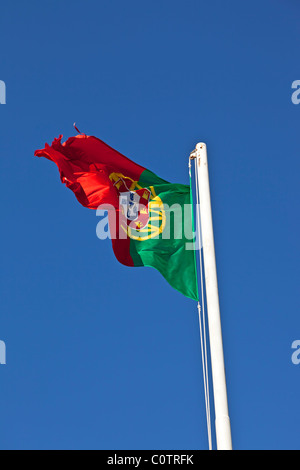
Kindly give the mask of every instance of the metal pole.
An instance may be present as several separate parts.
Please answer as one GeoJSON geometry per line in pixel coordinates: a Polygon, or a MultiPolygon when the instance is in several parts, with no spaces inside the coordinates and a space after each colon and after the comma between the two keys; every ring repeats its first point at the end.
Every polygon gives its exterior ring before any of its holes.
{"type": "Polygon", "coordinates": [[[200,212],[204,261],[205,280],[210,344],[214,397],[214,401],[216,420],[216,428],[217,450],[232,450],[231,428],[228,410],[228,405],[226,383],[224,360],[220,312],[217,277],[215,253],[212,216],[207,155],[206,143],[199,143],[196,147],[196,164],[199,184],[200,212]]]}

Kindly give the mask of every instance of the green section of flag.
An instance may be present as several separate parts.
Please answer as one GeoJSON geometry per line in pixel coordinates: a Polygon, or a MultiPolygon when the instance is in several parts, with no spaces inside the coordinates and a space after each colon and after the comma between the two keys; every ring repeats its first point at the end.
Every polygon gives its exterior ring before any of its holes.
{"type": "Polygon", "coordinates": [[[142,173],[138,185],[151,190],[151,202],[149,206],[149,222],[147,228],[143,231],[132,232],[130,238],[130,253],[135,266],[148,266],[156,268],[165,278],[171,286],[186,296],[194,300],[199,300],[195,254],[195,244],[193,238],[193,221],[190,186],[178,184],[171,184],[161,179],[151,172],[147,170],[142,173]]]}

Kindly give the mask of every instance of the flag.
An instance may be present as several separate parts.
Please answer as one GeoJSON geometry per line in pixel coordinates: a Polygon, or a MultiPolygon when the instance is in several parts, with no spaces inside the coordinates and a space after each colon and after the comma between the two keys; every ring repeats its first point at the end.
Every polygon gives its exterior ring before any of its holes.
{"type": "Polygon", "coordinates": [[[54,140],[50,147],[47,143],[44,149],[35,151],[35,156],[45,157],[57,164],[60,174],[61,182],[73,191],[78,201],[85,207],[96,210],[100,207],[108,210],[109,225],[114,253],[119,262],[127,266],[148,266],[156,268],[174,288],[191,299],[198,300],[198,292],[195,253],[193,237],[193,218],[191,206],[191,188],[187,185],[169,183],[144,167],[135,163],[97,138],[80,134],[62,143],[62,135],[54,140]]]}

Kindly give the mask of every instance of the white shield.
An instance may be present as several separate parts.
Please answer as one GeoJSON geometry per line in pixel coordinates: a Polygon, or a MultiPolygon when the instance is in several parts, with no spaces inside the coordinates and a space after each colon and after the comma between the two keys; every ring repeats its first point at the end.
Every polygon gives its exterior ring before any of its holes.
{"type": "Polygon", "coordinates": [[[123,208],[124,209],[124,213],[128,220],[133,221],[137,219],[139,214],[139,205],[140,197],[136,192],[130,191],[126,192],[120,193],[120,204],[123,208]]]}

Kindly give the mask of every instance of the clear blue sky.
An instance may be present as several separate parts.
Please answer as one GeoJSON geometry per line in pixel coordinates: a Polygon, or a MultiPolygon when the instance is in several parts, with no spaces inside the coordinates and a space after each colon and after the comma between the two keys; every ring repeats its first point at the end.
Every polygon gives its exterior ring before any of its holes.
{"type": "Polygon", "coordinates": [[[99,241],[96,236],[97,214],[80,206],[72,193],[61,184],[56,166],[45,160],[34,158],[33,153],[62,132],[64,139],[74,134],[73,121],[86,133],[100,138],[129,157],[171,182],[188,183],[187,156],[199,140],[208,144],[214,224],[230,414],[235,449],[299,449],[299,400],[300,366],[293,365],[291,343],[300,338],[299,271],[299,149],[300,106],[291,103],[291,83],[300,78],[299,55],[299,3],[295,0],[254,0],[250,2],[213,0],[165,1],[28,1],[2,2],[0,16],[1,78],[7,85],[7,105],[0,105],[0,170],[1,200],[0,337],[7,345],[7,366],[0,366],[0,449],[207,449],[199,333],[196,304],[171,288],[155,269],[127,268],[117,263],[109,241],[99,241]]]}

